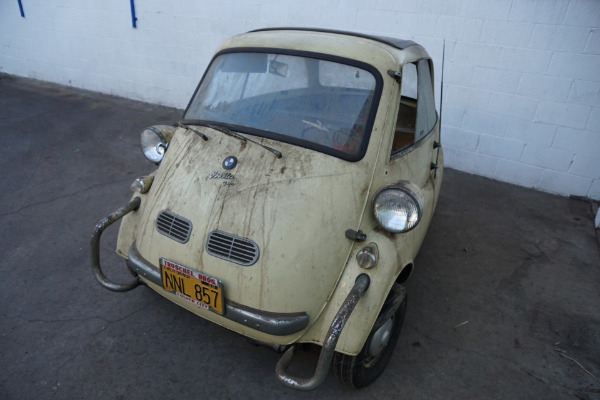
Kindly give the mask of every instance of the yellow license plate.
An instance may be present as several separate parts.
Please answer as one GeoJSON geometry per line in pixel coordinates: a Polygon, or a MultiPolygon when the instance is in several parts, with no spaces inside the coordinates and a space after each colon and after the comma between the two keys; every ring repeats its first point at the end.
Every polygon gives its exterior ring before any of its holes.
{"type": "Polygon", "coordinates": [[[168,291],[172,292],[179,297],[203,308],[216,312],[220,314],[224,314],[224,308],[223,285],[221,281],[211,276],[204,274],[163,258],[160,258],[161,273],[163,288],[168,291]]]}

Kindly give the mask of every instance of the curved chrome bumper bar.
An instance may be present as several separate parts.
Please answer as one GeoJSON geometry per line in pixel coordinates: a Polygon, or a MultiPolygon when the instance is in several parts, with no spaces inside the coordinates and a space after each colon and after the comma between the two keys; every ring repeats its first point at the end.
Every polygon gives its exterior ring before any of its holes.
{"type": "MultiPolygon", "coordinates": [[[[283,336],[292,334],[300,331],[308,326],[309,318],[305,312],[291,313],[276,313],[268,312],[251,308],[241,305],[229,300],[226,300],[224,317],[228,319],[259,331],[276,336],[283,336]]],[[[162,277],[159,269],[141,256],[134,242],[130,248],[128,255],[129,264],[133,271],[143,278],[153,283],[158,286],[162,287],[162,277]]]]}
{"type": "Polygon", "coordinates": [[[276,377],[283,385],[290,388],[308,391],[317,388],[325,379],[329,370],[337,342],[346,322],[360,299],[370,285],[370,279],[368,275],[363,273],[358,276],[353,287],[342,304],[331,324],[324,341],[313,377],[307,379],[289,376],[286,371],[292,361],[295,351],[295,346],[291,346],[280,359],[276,366],[276,377]]]}
{"type": "Polygon", "coordinates": [[[137,277],[131,281],[125,284],[117,284],[108,279],[101,269],[100,261],[99,246],[101,236],[106,228],[127,214],[138,209],[141,203],[141,199],[137,196],[128,204],[101,220],[95,227],[92,235],[90,244],[91,252],[91,263],[92,271],[97,281],[104,287],[109,290],[120,292],[131,290],[141,283],[137,277]]]}

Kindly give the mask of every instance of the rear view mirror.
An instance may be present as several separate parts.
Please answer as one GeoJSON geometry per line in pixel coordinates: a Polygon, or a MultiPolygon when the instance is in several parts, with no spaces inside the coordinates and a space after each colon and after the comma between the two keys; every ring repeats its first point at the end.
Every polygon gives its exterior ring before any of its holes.
{"type": "Polygon", "coordinates": [[[268,72],[275,75],[282,77],[286,77],[288,72],[288,64],[274,60],[269,62],[269,67],[268,72]]]}

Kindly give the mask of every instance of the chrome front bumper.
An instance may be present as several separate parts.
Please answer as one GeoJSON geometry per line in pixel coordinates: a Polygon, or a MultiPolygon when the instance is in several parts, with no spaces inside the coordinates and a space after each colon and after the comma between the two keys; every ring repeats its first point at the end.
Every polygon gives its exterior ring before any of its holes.
{"type": "MultiPolygon", "coordinates": [[[[106,228],[127,214],[138,209],[141,202],[141,198],[137,197],[128,204],[103,219],[95,226],[91,241],[90,248],[92,272],[97,281],[106,289],[119,292],[127,291],[137,287],[141,282],[140,277],[162,287],[162,279],[160,270],[141,256],[134,241],[128,253],[128,266],[135,277],[132,281],[124,284],[115,283],[106,277],[101,268],[99,251],[101,235],[106,228]]],[[[284,336],[296,333],[306,328],[309,322],[309,318],[306,312],[288,313],[276,313],[253,309],[226,299],[224,317],[235,322],[267,334],[278,336],[284,336]]]]}
{"type": "MultiPolygon", "coordinates": [[[[317,388],[325,379],[329,370],[337,342],[345,325],[356,305],[370,285],[370,279],[368,275],[363,273],[358,276],[353,287],[338,311],[332,322],[325,338],[313,377],[307,379],[294,377],[287,374],[286,370],[290,365],[295,352],[294,344],[283,354],[276,367],[276,377],[284,385],[290,388],[308,391],[317,388]]],[[[100,221],[96,226],[92,235],[91,244],[91,259],[92,271],[95,277],[102,286],[110,290],[120,292],[131,290],[141,283],[140,277],[162,288],[162,279],[160,270],[141,256],[134,241],[128,252],[128,266],[135,279],[125,284],[118,284],[109,280],[101,269],[99,251],[100,237],[106,228],[127,214],[138,209],[142,200],[137,197],[127,205],[121,208],[100,221]]],[[[289,313],[278,313],[268,312],[251,308],[226,300],[224,317],[240,324],[265,333],[278,336],[283,336],[296,333],[306,328],[309,322],[309,317],[305,312],[289,313]]]]}
{"type": "MultiPolygon", "coordinates": [[[[229,300],[226,300],[224,317],[228,319],[261,332],[277,336],[283,336],[296,333],[307,327],[309,322],[309,317],[305,312],[289,313],[276,313],[259,310],[244,306],[229,300]]],[[[141,256],[134,242],[130,248],[128,255],[129,264],[133,271],[143,278],[153,283],[158,286],[162,287],[162,279],[160,270],[141,256]]]]}

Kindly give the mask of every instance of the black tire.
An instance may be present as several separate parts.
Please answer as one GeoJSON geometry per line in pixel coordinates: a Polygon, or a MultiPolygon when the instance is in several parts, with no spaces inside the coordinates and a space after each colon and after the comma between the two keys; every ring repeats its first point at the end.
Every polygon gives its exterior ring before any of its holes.
{"type": "Polygon", "coordinates": [[[335,375],[344,383],[356,388],[362,388],[374,382],[384,370],[392,354],[402,327],[406,310],[407,300],[406,289],[399,284],[394,284],[389,293],[365,344],[358,355],[354,356],[345,355],[335,352],[333,362],[335,375]],[[372,341],[377,333],[379,341],[372,341]],[[386,336],[390,339],[380,339],[386,336]]]}

